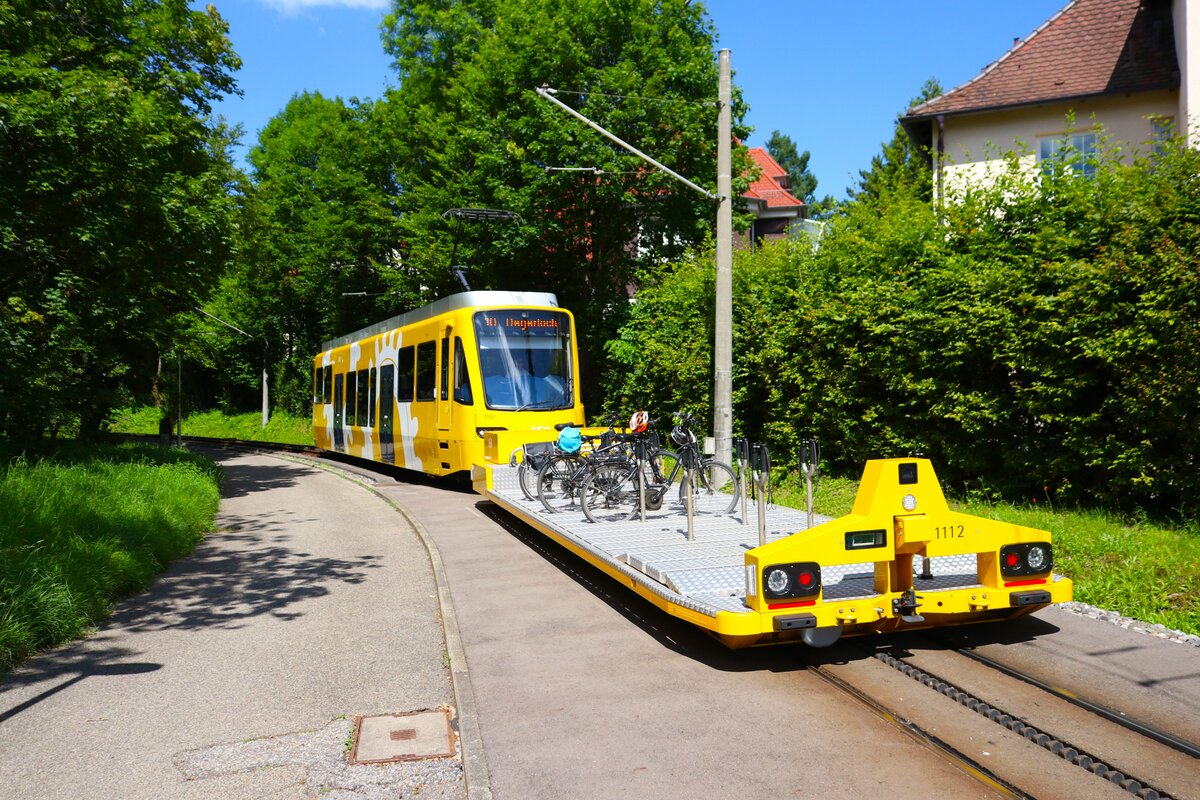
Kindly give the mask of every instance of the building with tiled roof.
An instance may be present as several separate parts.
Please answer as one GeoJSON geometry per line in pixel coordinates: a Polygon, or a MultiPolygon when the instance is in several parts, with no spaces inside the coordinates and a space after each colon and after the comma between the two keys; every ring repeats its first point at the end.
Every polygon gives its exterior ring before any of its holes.
{"type": "Polygon", "coordinates": [[[758,241],[789,237],[793,223],[805,217],[805,203],[790,193],[790,176],[771,156],[763,147],[748,148],[750,157],[759,170],[759,175],[742,195],[749,211],[755,215],[754,228],[740,241],[744,247],[758,241]]]}
{"type": "Polygon", "coordinates": [[[964,184],[988,180],[988,174],[1003,168],[1005,153],[1023,150],[1022,163],[1032,171],[1040,161],[1061,156],[1064,142],[1070,145],[1072,153],[1094,151],[1102,134],[1132,151],[1152,149],[1156,141],[1175,132],[1185,136],[1193,146],[1200,146],[1200,0],[1073,0],[1026,38],[1016,40],[1013,47],[971,80],[913,108],[900,120],[913,139],[930,150],[935,168],[935,191],[940,197],[964,184]]]}

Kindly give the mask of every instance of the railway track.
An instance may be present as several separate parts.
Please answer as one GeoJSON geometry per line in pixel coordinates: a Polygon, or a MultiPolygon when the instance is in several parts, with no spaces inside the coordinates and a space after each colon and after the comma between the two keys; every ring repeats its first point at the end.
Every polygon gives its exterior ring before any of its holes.
{"type": "Polygon", "coordinates": [[[865,643],[847,644],[838,661],[810,664],[810,670],[944,757],[1003,797],[1072,797],[1200,798],[1200,745],[1141,720],[1131,711],[1111,708],[1088,698],[1087,686],[1055,687],[1017,668],[969,649],[946,644],[934,636],[911,635],[865,643]]]}

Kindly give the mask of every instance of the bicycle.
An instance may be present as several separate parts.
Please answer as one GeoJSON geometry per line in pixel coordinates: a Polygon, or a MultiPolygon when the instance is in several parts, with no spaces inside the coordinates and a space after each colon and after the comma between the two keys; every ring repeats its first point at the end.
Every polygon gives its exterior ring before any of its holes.
{"type": "Polygon", "coordinates": [[[730,513],[738,502],[738,481],[729,465],[702,456],[697,438],[690,429],[691,415],[682,412],[675,415],[676,423],[671,435],[671,441],[680,448],[667,475],[663,474],[660,460],[652,457],[640,459],[649,466],[641,471],[630,461],[605,463],[596,467],[585,479],[579,490],[583,512],[591,522],[613,522],[631,519],[639,514],[644,494],[646,510],[658,510],[669,490],[679,481],[679,502],[685,504],[687,500],[687,474],[692,475],[693,510],[700,513],[730,513]]]}
{"type": "MultiPolygon", "coordinates": [[[[578,490],[589,466],[599,458],[607,457],[617,449],[619,444],[614,427],[615,420],[609,420],[609,429],[598,436],[581,435],[582,441],[591,447],[591,452],[566,452],[559,450],[546,458],[538,469],[535,488],[537,497],[549,513],[570,510],[575,507],[578,490]]],[[[559,432],[568,427],[575,427],[570,422],[554,426],[559,432]]]]}
{"type": "Polygon", "coordinates": [[[737,475],[731,466],[702,454],[699,441],[691,427],[694,417],[688,412],[677,412],[674,416],[676,424],[671,433],[672,444],[676,447],[679,456],[666,481],[673,484],[678,478],[680,484],[679,500],[681,504],[686,502],[686,475],[690,467],[692,478],[694,512],[700,513],[731,514],[738,504],[740,483],[737,475]]]}
{"type": "MultiPolygon", "coordinates": [[[[547,511],[553,513],[578,509],[578,500],[583,483],[597,468],[614,463],[632,463],[634,442],[644,438],[647,449],[647,471],[661,478],[661,469],[664,462],[679,459],[675,453],[661,448],[657,434],[619,433],[615,431],[615,418],[609,418],[609,430],[597,437],[583,437],[593,448],[590,453],[559,453],[549,458],[539,470],[537,480],[537,494],[547,511]]],[[[653,505],[652,510],[659,506],[653,505]]]]}
{"type": "Polygon", "coordinates": [[[510,466],[515,466],[517,470],[518,484],[526,500],[533,501],[538,501],[536,482],[538,471],[555,453],[556,447],[554,442],[538,442],[526,444],[514,450],[510,457],[510,466]],[[516,461],[518,451],[523,455],[521,461],[516,461]]]}

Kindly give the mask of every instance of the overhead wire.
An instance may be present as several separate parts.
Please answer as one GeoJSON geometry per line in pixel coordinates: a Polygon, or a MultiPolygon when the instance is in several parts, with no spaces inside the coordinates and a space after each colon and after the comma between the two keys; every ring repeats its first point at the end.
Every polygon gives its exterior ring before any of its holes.
{"type": "Polygon", "coordinates": [[[554,94],[568,94],[578,96],[597,96],[618,99],[638,100],[666,104],[676,103],[702,105],[718,105],[718,100],[690,100],[679,98],[664,98],[630,95],[613,94],[600,92],[587,92],[559,89],[551,89],[554,94]]]}

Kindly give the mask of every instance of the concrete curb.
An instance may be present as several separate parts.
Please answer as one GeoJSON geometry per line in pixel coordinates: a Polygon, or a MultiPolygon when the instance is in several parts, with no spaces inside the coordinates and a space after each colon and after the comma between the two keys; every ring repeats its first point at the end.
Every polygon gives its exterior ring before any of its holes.
{"type": "Polygon", "coordinates": [[[450,666],[451,682],[455,701],[464,774],[468,800],[491,800],[490,775],[478,722],[477,710],[465,652],[443,562],[439,552],[423,525],[395,500],[377,489],[373,483],[376,476],[348,465],[332,464],[301,456],[264,452],[262,454],[336,473],[371,492],[395,509],[415,532],[425,548],[437,588],[441,620],[450,666]]]}
{"type": "Polygon", "coordinates": [[[395,501],[372,488],[373,492],[388,502],[408,521],[426,547],[437,585],[445,640],[450,661],[450,670],[458,714],[464,773],[468,800],[491,800],[490,774],[479,728],[476,704],[468,670],[466,654],[462,642],[441,556],[423,526],[395,501]]]}

